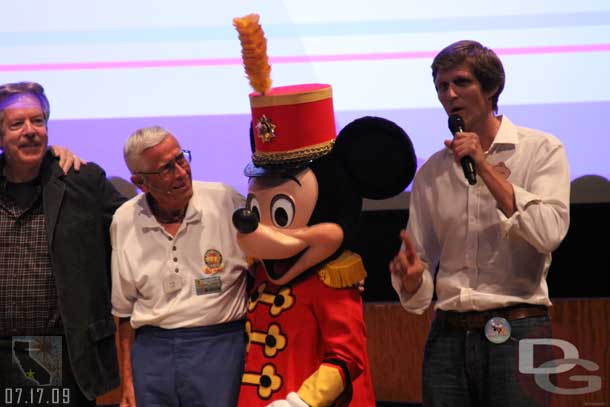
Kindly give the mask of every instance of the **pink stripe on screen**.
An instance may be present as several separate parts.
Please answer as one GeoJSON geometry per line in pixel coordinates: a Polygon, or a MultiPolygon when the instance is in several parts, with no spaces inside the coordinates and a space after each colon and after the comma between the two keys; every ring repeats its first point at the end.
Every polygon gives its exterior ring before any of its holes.
{"type": "MultiPolygon", "coordinates": [[[[241,58],[211,58],[207,59],[161,60],[82,62],[48,63],[34,64],[0,64],[0,72],[49,71],[80,70],[128,69],[157,68],[201,67],[208,66],[237,65],[243,64],[241,58]]],[[[270,57],[270,64],[279,64],[330,62],[369,61],[433,58],[439,51],[411,51],[409,52],[367,53],[357,54],[343,54],[270,57]]],[[[499,48],[494,50],[500,55],[562,54],[592,52],[610,52],[610,44],[586,44],[582,45],[535,46],[527,47],[499,48]]]]}

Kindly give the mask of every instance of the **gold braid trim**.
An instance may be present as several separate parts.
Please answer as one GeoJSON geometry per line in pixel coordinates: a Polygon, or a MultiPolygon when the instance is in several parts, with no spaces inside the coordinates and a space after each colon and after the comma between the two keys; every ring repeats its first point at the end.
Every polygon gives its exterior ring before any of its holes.
{"type": "Polygon", "coordinates": [[[332,88],[329,86],[323,88],[303,91],[297,93],[275,94],[266,95],[258,94],[252,94],[249,96],[250,100],[250,104],[252,108],[259,108],[275,106],[285,106],[317,102],[333,98],[332,97],[332,88]]]}
{"type": "Polygon", "coordinates": [[[319,277],[325,285],[335,288],[341,288],[350,287],[356,284],[365,278],[367,274],[361,258],[358,254],[346,250],[335,260],[327,264],[320,270],[318,272],[319,277]]]}
{"type": "Polygon", "coordinates": [[[257,166],[261,166],[304,161],[315,159],[327,154],[332,150],[335,141],[334,139],[327,142],[301,149],[279,152],[257,152],[253,154],[252,159],[253,163],[257,166]]]}

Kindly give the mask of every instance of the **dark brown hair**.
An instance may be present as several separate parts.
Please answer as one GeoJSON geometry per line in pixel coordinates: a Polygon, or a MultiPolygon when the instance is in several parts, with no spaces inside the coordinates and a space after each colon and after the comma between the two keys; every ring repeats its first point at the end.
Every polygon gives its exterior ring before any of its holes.
{"type": "Polygon", "coordinates": [[[467,64],[475,77],[480,83],[483,91],[488,92],[495,90],[495,92],[492,96],[492,107],[495,113],[498,109],[498,100],[505,84],[505,73],[502,63],[494,51],[475,41],[469,40],[464,40],[453,43],[442,50],[435,57],[431,66],[433,79],[435,80],[439,70],[446,70],[455,68],[463,64],[467,64]]]}

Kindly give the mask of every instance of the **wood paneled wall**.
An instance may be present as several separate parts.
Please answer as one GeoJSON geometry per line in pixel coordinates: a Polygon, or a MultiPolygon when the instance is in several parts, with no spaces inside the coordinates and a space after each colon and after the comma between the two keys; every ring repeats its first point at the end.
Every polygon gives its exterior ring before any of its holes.
{"type": "MultiPolygon", "coordinates": [[[[435,312],[430,308],[421,316],[408,313],[397,303],[365,303],[364,313],[367,326],[369,356],[377,400],[387,401],[421,402],[421,370],[424,346],[428,330],[435,312]]],[[[576,375],[601,377],[602,389],[594,393],[573,396],[567,395],[554,395],[551,404],[558,407],[579,406],[610,406],[610,299],[555,299],[551,312],[553,338],[565,340],[575,345],[579,352],[579,358],[592,361],[600,367],[598,371],[588,371],[578,365],[568,372],[553,375],[552,382],[557,386],[564,388],[578,388],[587,385],[583,382],[571,381],[570,377],[576,375]]],[[[555,358],[563,358],[562,350],[553,348],[555,358]]]]}
{"type": "MultiPolygon", "coordinates": [[[[430,307],[422,316],[408,313],[397,303],[365,303],[364,315],[368,331],[368,350],[377,399],[385,401],[408,402],[421,402],[421,370],[424,346],[428,330],[435,313],[430,307]]],[[[571,371],[553,376],[555,385],[565,388],[576,388],[584,386],[583,382],[570,381],[570,375],[592,375],[600,377],[602,381],[602,389],[596,393],[574,396],[554,396],[552,405],[557,407],[586,406],[610,406],[610,299],[556,299],[551,310],[551,316],[553,323],[553,338],[565,340],[575,345],[579,352],[579,357],[592,361],[599,366],[599,370],[590,372],[582,367],[574,367],[571,371]]],[[[118,404],[120,393],[119,388],[98,398],[98,405],[111,404],[118,404]]],[[[560,350],[557,358],[563,357],[560,350]]]]}

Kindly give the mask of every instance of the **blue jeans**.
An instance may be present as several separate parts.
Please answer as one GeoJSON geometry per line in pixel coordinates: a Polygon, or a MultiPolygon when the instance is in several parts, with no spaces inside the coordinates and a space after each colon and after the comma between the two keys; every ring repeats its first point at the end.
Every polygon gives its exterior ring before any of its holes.
{"type": "Polygon", "coordinates": [[[136,400],[138,406],[147,407],[228,407],[236,405],[243,371],[245,354],[245,333],[243,320],[224,324],[203,327],[172,329],[168,330],[154,327],[145,327],[138,329],[131,356],[136,400]]]}
{"type": "MultiPolygon", "coordinates": [[[[518,370],[518,343],[521,338],[551,338],[550,319],[546,316],[538,316],[510,321],[512,330],[510,339],[501,344],[494,344],[487,339],[482,328],[469,330],[450,326],[438,318],[433,321],[425,347],[423,369],[423,401],[425,407],[466,407],[470,406],[495,407],[546,406],[550,405],[550,394],[546,392],[535,383],[533,375],[520,374],[518,370]]],[[[546,360],[548,355],[543,353],[534,358],[546,360]]],[[[536,366],[543,362],[536,361],[536,366]]]]}

